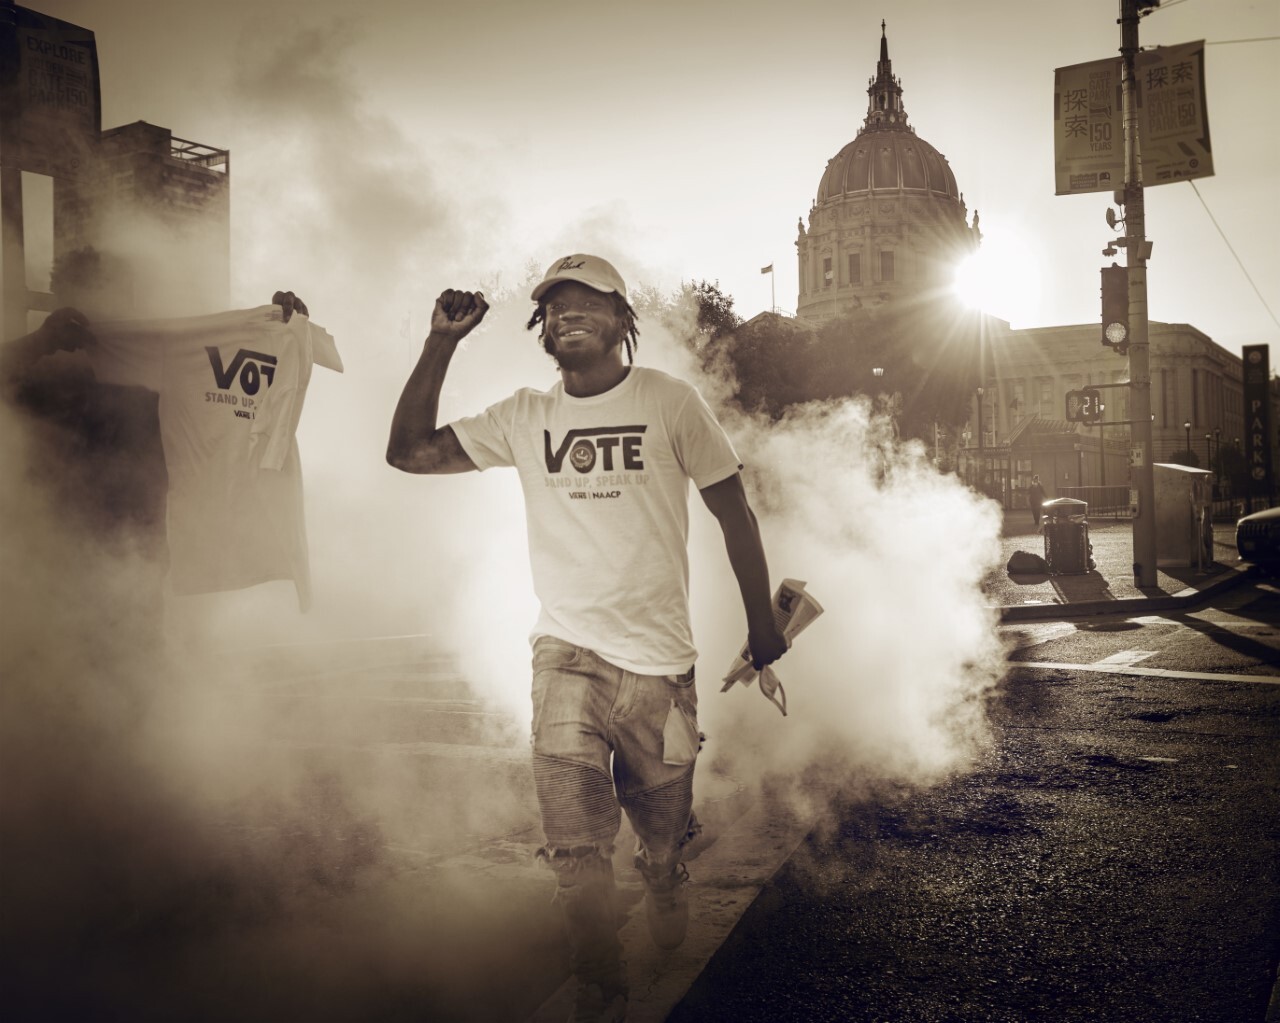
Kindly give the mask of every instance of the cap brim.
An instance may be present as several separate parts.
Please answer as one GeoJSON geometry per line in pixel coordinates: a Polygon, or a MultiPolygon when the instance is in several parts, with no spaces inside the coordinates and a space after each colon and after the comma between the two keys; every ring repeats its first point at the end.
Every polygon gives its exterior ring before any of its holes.
{"type": "Polygon", "coordinates": [[[560,283],[569,281],[579,283],[605,294],[618,294],[617,289],[610,285],[603,285],[594,281],[571,275],[560,275],[540,282],[531,292],[531,299],[536,302],[551,288],[560,283]]]}

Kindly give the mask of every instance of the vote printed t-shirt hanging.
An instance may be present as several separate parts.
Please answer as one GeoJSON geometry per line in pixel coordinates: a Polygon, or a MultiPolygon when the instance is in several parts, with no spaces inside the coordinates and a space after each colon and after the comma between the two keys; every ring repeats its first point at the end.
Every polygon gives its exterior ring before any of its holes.
{"type": "Polygon", "coordinates": [[[302,609],[310,605],[310,580],[299,453],[295,435],[314,363],[340,373],[344,369],[332,335],[297,312],[285,324],[280,306],[269,305],[196,317],[94,323],[96,342],[88,351],[97,378],[104,383],[139,385],[158,391],[161,437],[169,480],[167,532],[170,550],[170,584],[175,595],[190,595],[243,588],[274,580],[294,580],[302,609]]]}

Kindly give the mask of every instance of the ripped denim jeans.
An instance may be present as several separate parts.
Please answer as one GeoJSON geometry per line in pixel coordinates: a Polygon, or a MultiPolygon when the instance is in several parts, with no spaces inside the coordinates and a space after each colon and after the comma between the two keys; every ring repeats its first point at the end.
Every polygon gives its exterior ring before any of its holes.
{"type": "Polygon", "coordinates": [[[563,885],[591,859],[611,857],[624,809],[639,840],[636,863],[643,870],[670,870],[684,845],[701,830],[692,812],[693,767],[701,738],[697,728],[697,700],[693,669],[682,675],[642,675],[614,666],[589,650],[545,635],[535,641],[533,652],[533,707],[532,740],[535,782],[546,845],[538,852],[556,871],[563,885]]]}

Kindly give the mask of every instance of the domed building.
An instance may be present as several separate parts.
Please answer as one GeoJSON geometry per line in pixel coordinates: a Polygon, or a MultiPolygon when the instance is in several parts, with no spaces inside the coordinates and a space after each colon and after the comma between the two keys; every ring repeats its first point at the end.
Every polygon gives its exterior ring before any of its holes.
{"type": "MultiPolygon", "coordinates": [[[[878,61],[868,88],[869,103],[861,129],[826,165],[806,225],[801,219],[797,240],[799,287],[795,320],[775,312],[758,314],[816,333],[819,327],[856,310],[891,303],[906,312],[962,321],[964,314],[949,302],[955,266],[981,243],[976,211],[971,221],[947,158],[915,133],[904,108],[901,83],[892,73],[884,21],[878,61]]],[[[1027,510],[1031,477],[1039,474],[1050,496],[1086,500],[1092,517],[1129,517],[1131,439],[1127,365],[1102,346],[1099,323],[1016,329],[984,313],[981,318],[978,364],[967,422],[932,434],[938,464],[954,464],[968,482],[1011,509],[1027,510]],[[1102,385],[1110,388],[1101,427],[1065,420],[1068,393],[1102,385]]],[[[1240,500],[1274,500],[1234,479],[1243,470],[1245,429],[1242,360],[1191,325],[1163,323],[1153,318],[1149,324],[1153,461],[1193,461],[1218,469],[1215,491],[1219,510],[1240,500]]],[[[922,381],[936,380],[942,367],[933,353],[914,351],[910,375],[880,382],[896,396],[914,393],[922,381]]],[[[1269,443],[1280,449],[1280,384],[1272,383],[1269,443]]],[[[916,349],[931,339],[923,332],[911,335],[916,349]]],[[[865,337],[849,337],[851,357],[865,337]]],[[[1089,270],[1090,286],[1096,287],[1096,270],[1089,270]]]]}
{"type": "Polygon", "coordinates": [[[868,111],[858,135],[827,163],[810,213],[808,230],[801,219],[797,241],[799,272],[798,318],[815,322],[828,321],[859,307],[900,299],[925,299],[948,290],[958,261],[976,248],[980,240],[976,211],[971,226],[966,223],[966,207],[946,157],[915,133],[903,105],[901,83],[892,73],[884,21],[875,78],[870,79],[868,111]]]}

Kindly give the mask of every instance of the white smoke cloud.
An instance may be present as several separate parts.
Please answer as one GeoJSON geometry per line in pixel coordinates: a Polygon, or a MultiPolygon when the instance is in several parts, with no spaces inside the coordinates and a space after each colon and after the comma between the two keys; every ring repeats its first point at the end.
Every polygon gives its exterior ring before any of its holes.
{"type": "Polygon", "coordinates": [[[842,763],[859,774],[902,780],[928,779],[954,767],[985,734],[980,695],[997,679],[1002,651],[979,589],[980,580],[998,559],[998,510],[965,489],[954,477],[936,473],[918,444],[899,445],[888,422],[871,415],[866,401],[852,401],[803,409],[768,430],[744,435],[745,456],[754,467],[762,527],[775,573],[802,577],[827,611],[778,666],[779,677],[791,680],[791,717],[762,721],[759,703],[746,715],[742,706],[731,728],[768,736],[776,770],[799,771],[811,763],[842,763]]]}
{"type": "MultiPolygon", "coordinates": [[[[101,519],[104,500],[74,427],[26,413],[2,415],[5,530],[0,545],[6,580],[0,822],[6,849],[4,956],[21,977],[12,1008],[32,1011],[178,1013],[162,1001],[200,978],[179,973],[156,985],[142,979],[161,945],[191,955],[258,941],[280,978],[259,984],[251,960],[227,966],[263,1003],[313,989],[309,955],[333,953],[295,924],[388,872],[393,847],[419,856],[458,852],[490,826],[527,830],[533,818],[530,794],[505,767],[400,753],[393,738],[417,740],[426,716],[396,700],[440,691],[464,703],[471,694],[437,663],[473,637],[457,628],[458,598],[476,556],[458,543],[454,522],[482,523],[510,499],[497,476],[444,501],[440,481],[410,478],[387,467],[383,455],[393,407],[424,334],[435,291],[457,278],[464,246],[450,244],[459,210],[405,136],[371,115],[352,83],[313,61],[312,39],[295,39],[242,70],[240,148],[233,148],[234,303],[260,305],[279,287],[295,289],[337,338],[348,372],[314,373],[300,432],[316,601],[312,614],[300,614],[291,583],[160,602],[157,566],[143,548],[101,519]],[[69,948],[101,954],[109,945],[116,959],[58,989],[69,948]],[[369,638],[407,635],[417,639],[368,643],[369,638]]],[[[433,981],[433,997],[446,997],[478,962],[458,963],[459,950],[497,943],[494,927],[519,926],[526,911],[496,922],[503,895],[477,878],[472,915],[448,933],[454,908],[409,919],[393,904],[365,934],[369,959],[401,962],[396,987],[433,981]]],[[[200,312],[203,261],[157,217],[104,224],[103,248],[143,268],[134,293],[146,313],[200,312]]],[[[515,742],[508,717],[461,711],[431,719],[467,725],[462,741],[483,745],[515,742]]],[[[473,369],[501,388],[510,350],[473,369]]],[[[337,1001],[308,1007],[307,1019],[343,1014],[337,1001]]],[[[551,368],[521,329],[516,347],[551,368]]],[[[485,211],[477,204],[468,223],[484,227],[485,211]]],[[[399,893],[379,887],[371,898],[393,901],[399,893]]]]}
{"type": "Polygon", "coordinates": [[[710,762],[745,782],[806,777],[813,771],[834,782],[925,782],[961,765],[986,736],[983,696],[999,677],[1004,652],[980,588],[981,580],[999,562],[999,508],[932,466],[921,443],[899,441],[892,422],[860,398],[795,408],[778,424],[742,414],[726,403],[730,382],[704,371],[676,335],[689,335],[691,309],[684,324],[644,333],[643,360],[696,382],[718,411],[746,466],[744,479],[760,525],[774,587],[784,576],[803,580],[826,611],[775,667],[790,699],[786,719],[752,686],[719,693],[719,680],[745,637],[745,617],[716,523],[705,511],[692,513],[691,555],[695,634],[699,645],[700,715],[710,762]]]}

